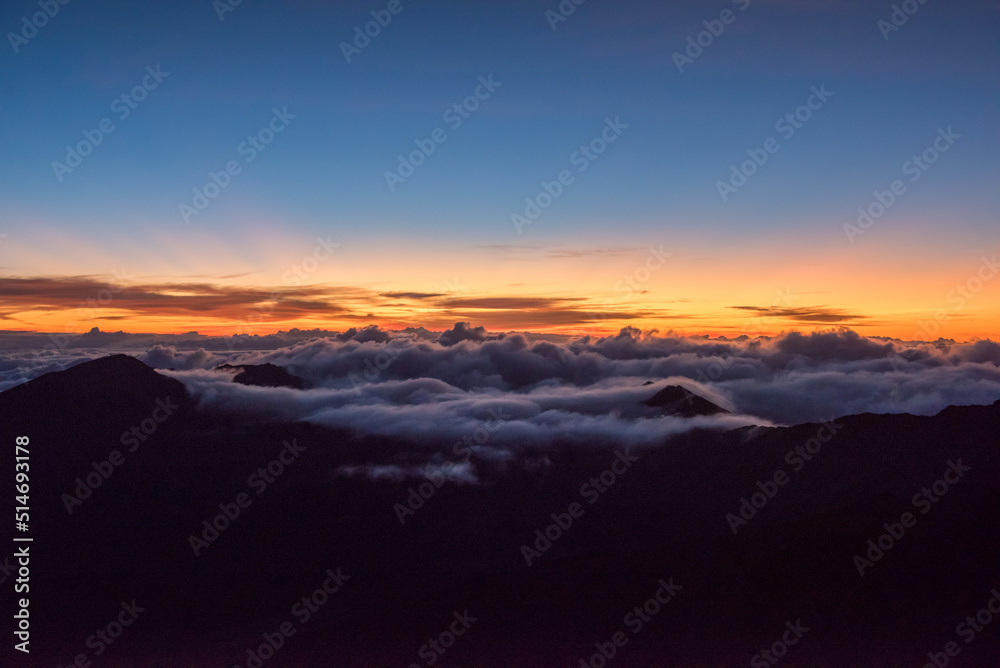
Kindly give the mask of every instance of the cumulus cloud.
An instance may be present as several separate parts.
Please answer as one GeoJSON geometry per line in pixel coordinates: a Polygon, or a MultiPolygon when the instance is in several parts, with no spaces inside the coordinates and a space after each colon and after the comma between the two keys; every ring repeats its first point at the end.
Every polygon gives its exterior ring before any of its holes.
{"type": "Polygon", "coordinates": [[[339,333],[333,337],[337,341],[348,341],[352,340],[361,343],[372,341],[378,343],[384,343],[392,339],[391,334],[373,325],[362,328],[351,328],[341,334],[339,333]]]}
{"type": "Polygon", "coordinates": [[[728,430],[748,426],[815,422],[863,412],[933,414],[949,405],[988,404],[1000,399],[1000,345],[992,341],[922,343],[865,337],[846,329],[754,339],[686,337],[627,327],[611,337],[573,337],[536,334],[495,334],[462,321],[444,333],[421,328],[391,331],[372,326],[336,332],[294,330],[246,340],[261,344],[257,350],[233,349],[225,339],[201,336],[93,338],[93,346],[45,348],[47,337],[22,335],[6,341],[0,364],[0,390],[114,352],[125,352],[183,383],[202,409],[234,416],[244,423],[296,422],[321,426],[400,444],[399,450],[376,449],[371,456],[329,472],[331,476],[393,481],[428,480],[469,486],[490,479],[491,471],[513,466],[544,465],[553,447],[662,447],[672,436],[695,430],[728,430]],[[681,385],[731,413],[687,418],[671,416],[643,403],[667,385],[681,385]],[[234,372],[218,370],[219,365],[265,364],[275,364],[304,379],[306,389],[249,386],[234,382],[234,372]]]}
{"type": "Polygon", "coordinates": [[[212,339],[200,338],[147,345],[140,349],[79,349],[43,352],[9,351],[0,362],[0,387],[9,387],[42,374],[112,352],[126,352],[159,369],[171,369],[206,406],[283,419],[302,420],[361,431],[436,440],[461,439],[481,429],[493,409],[509,415],[490,435],[490,443],[532,443],[558,438],[652,442],[676,431],[693,428],[730,428],[744,424],[796,424],[863,412],[933,414],[952,404],[988,404],[1000,398],[1000,345],[992,341],[921,343],[864,337],[848,329],[765,338],[715,339],[658,334],[627,327],[614,336],[570,338],[520,334],[496,335],[462,321],[443,333],[412,329],[391,332],[373,326],[340,333],[290,332],[273,335],[276,347],[254,350],[219,350],[212,339]],[[641,404],[666,384],[680,384],[734,413],[730,416],[688,419],[668,418],[641,404]],[[276,364],[305,379],[308,390],[238,386],[229,375],[209,370],[223,364],[276,364]]]}
{"type": "Polygon", "coordinates": [[[486,338],[486,332],[485,328],[481,326],[472,328],[470,323],[466,322],[455,323],[453,328],[442,333],[438,340],[442,345],[449,346],[453,345],[462,341],[484,341],[486,338]]]}
{"type": "Polygon", "coordinates": [[[218,356],[208,352],[201,348],[193,351],[184,351],[178,352],[175,346],[154,345],[151,349],[136,356],[141,361],[154,368],[179,369],[185,370],[203,368],[220,365],[225,362],[218,356]]]}

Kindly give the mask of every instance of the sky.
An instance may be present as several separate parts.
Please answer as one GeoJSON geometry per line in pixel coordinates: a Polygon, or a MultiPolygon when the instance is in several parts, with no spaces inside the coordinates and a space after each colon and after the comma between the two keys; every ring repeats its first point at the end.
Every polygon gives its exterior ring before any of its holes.
{"type": "Polygon", "coordinates": [[[0,13],[0,329],[52,332],[266,333],[297,328],[416,327],[443,330],[463,321],[492,330],[608,334],[626,326],[684,335],[751,336],[846,327],[868,336],[967,341],[997,336],[1000,176],[1000,2],[750,0],[706,2],[434,2],[211,1],[42,3],[10,0],[0,13]]]}

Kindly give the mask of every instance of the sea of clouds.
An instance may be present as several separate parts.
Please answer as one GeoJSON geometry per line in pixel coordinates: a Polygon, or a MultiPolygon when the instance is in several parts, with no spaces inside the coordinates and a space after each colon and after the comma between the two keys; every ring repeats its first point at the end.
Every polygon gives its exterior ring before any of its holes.
{"type": "Polygon", "coordinates": [[[247,415],[248,419],[303,421],[372,434],[431,440],[533,444],[562,439],[650,444],[691,428],[730,429],[748,425],[799,424],[865,412],[931,415],[950,405],[988,404],[1000,398],[1000,346],[992,341],[917,343],[863,337],[849,330],[732,340],[660,335],[626,327],[615,336],[575,338],[493,333],[461,323],[441,334],[422,330],[388,331],[373,326],[320,336],[299,332],[269,335],[266,349],[247,350],[221,345],[222,338],[150,344],[148,337],[106,337],[102,345],[40,349],[7,346],[0,361],[0,389],[6,389],[41,375],[115,352],[125,352],[183,382],[203,407],[247,415]],[[642,403],[666,384],[680,384],[728,410],[730,414],[689,418],[667,417],[642,403]],[[214,370],[226,364],[275,364],[306,380],[306,390],[246,386],[232,382],[233,374],[214,370]]]}

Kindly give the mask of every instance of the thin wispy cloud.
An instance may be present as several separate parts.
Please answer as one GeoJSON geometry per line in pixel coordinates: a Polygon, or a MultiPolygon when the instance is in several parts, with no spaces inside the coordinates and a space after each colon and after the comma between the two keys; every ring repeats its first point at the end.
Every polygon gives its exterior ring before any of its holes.
{"type": "Polygon", "coordinates": [[[731,309],[753,312],[758,317],[776,318],[805,323],[832,324],[850,324],[869,318],[869,316],[838,309],[823,306],[807,307],[767,307],[745,306],[730,306],[731,309]]]}

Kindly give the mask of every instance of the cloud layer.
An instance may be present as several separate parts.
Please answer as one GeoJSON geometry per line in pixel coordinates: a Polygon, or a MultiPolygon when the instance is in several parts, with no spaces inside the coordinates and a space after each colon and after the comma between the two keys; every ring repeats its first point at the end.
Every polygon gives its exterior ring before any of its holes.
{"type": "Polygon", "coordinates": [[[35,377],[114,352],[125,352],[183,382],[202,408],[238,417],[241,422],[272,421],[311,423],[370,437],[390,438],[404,446],[390,458],[363,459],[330,473],[336,477],[364,477],[376,480],[423,479],[454,484],[479,484],[485,470],[547,466],[550,447],[659,446],[676,434],[699,429],[728,430],[751,425],[797,424],[864,412],[934,414],[949,405],[988,404],[1000,398],[1000,345],[990,341],[926,344],[863,337],[849,330],[739,340],[661,336],[628,327],[615,336],[571,338],[532,334],[498,334],[460,322],[445,332],[411,329],[390,332],[373,326],[341,332],[285,332],[254,339],[267,349],[235,350],[224,339],[91,334],[77,338],[75,347],[39,349],[40,336],[7,337],[0,365],[0,388],[5,389],[35,377]],[[682,385],[731,412],[727,414],[688,418],[669,416],[643,403],[665,385],[682,385]],[[304,379],[306,389],[248,386],[233,382],[234,373],[215,369],[224,364],[275,364],[304,379]]]}
{"type": "Polygon", "coordinates": [[[575,338],[493,333],[463,322],[440,334],[423,330],[386,331],[373,326],[336,333],[290,332],[267,336],[267,350],[231,350],[210,338],[154,343],[147,337],[95,335],[91,347],[38,350],[39,339],[10,343],[0,363],[0,388],[5,389],[45,373],[113,352],[128,352],[156,369],[172,369],[202,401],[227,409],[239,409],[373,432],[418,435],[435,431],[452,439],[475,430],[491,408],[501,407],[513,417],[492,438],[538,440],[567,436],[654,440],[678,428],[640,403],[666,383],[681,383],[737,415],[703,422],[726,428],[750,422],[791,424],[862,412],[932,414],[951,404],[986,404],[1000,398],[1000,344],[986,340],[965,344],[913,343],[863,337],[849,330],[738,340],[660,336],[625,327],[617,336],[575,338]],[[266,363],[277,364],[306,379],[308,391],[238,386],[226,374],[210,371],[220,364],[266,363]]]}

